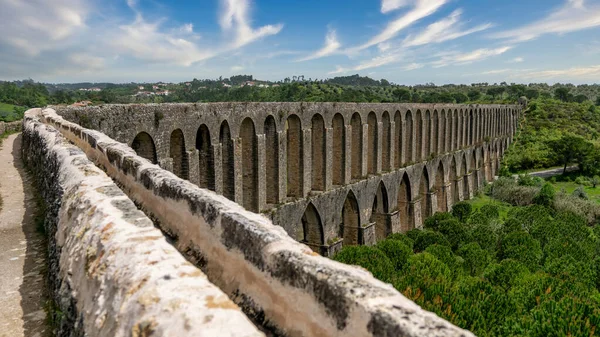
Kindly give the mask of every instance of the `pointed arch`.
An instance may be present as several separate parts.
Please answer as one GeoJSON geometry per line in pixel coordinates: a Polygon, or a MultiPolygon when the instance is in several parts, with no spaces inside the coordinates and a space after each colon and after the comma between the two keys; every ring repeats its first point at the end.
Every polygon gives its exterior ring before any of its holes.
{"type": "Polygon", "coordinates": [[[362,123],[361,119],[360,114],[356,112],[353,115],[351,119],[352,137],[351,166],[351,177],[354,179],[358,179],[362,177],[362,161],[363,155],[362,150],[363,146],[362,127],[362,123]]]}
{"type": "Polygon", "coordinates": [[[452,137],[452,151],[456,151],[459,147],[459,115],[458,110],[455,109],[453,115],[452,137]]]}
{"type": "Polygon", "coordinates": [[[416,125],[415,143],[416,151],[415,161],[418,162],[422,160],[423,158],[423,144],[424,130],[423,115],[420,110],[417,110],[415,117],[416,125]]]}
{"type": "Polygon", "coordinates": [[[439,143],[438,145],[439,137],[439,132],[438,123],[439,125],[438,111],[434,110],[431,120],[431,135],[430,154],[436,155],[439,151],[439,143]]]}
{"type": "Polygon", "coordinates": [[[321,218],[317,210],[312,203],[309,203],[301,219],[303,232],[303,237],[302,242],[306,244],[314,251],[318,253],[322,253],[320,247],[324,245],[324,232],[322,223],[321,218]]]}
{"type": "Polygon", "coordinates": [[[199,159],[198,170],[198,186],[215,191],[214,157],[209,130],[205,124],[202,124],[198,129],[196,135],[196,142],[195,146],[198,152],[199,159]]]}
{"type": "Polygon", "coordinates": [[[431,115],[429,110],[426,110],[425,115],[424,113],[423,128],[423,141],[422,160],[427,160],[427,159],[431,153],[432,140],[431,127],[431,115]]]}
{"type": "Polygon", "coordinates": [[[398,190],[398,203],[397,207],[399,212],[401,232],[405,232],[414,228],[413,208],[411,204],[412,200],[412,194],[410,181],[407,173],[404,173],[403,177],[401,181],[400,186],[398,190]]]}
{"type": "Polygon", "coordinates": [[[171,133],[170,140],[170,151],[169,155],[172,160],[173,164],[173,173],[177,176],[183,179],[187,180],[189,179],[188,170],[188,158],[185,146],[185,142],[183,133],[181,129],[176,129],[171,133]]]}
{"type": "Polygon", "coordinates": [[[303,136],[300,118],[296,115],[292,114],[287,119],[286,123],[287,145],[287,193],[288,197],[292,197],[299,198],[303,196],[303,186],[304,182],[303,173],[303,167],[304,163],[303,154],[303,136]]]}
{"type": "Polygon", "coordinates": [[[334,185],[344,185],[344,177],[346,158],[346,152],[345,129],[344,118],[339,112],[333,117],[333,147],[332,170],[332,181],[334,185]]]}
{"type": "Polygon", "coordinates": [[[363,243],[360,240],[360,216],[358,203],[353,191],[349,190],[342,209],[342,228],[341,228],[343,240],[343,245],[358,245],[363,243]]]}
{"type": "Polygon", "coordinates": [[[388,199],[387,194],[387,190],[382,180],[380,182],[373,202],[370,223],[375,223],[376,239],[378,241],[385,239],[391,232],[391,224],[388,217],[389,209],[388,199]]]}
{"type": "Polygon", "coordinates": [[[270,204],[277,204],[279,201],[279,136],[274,117],[270,115],[265,120],[264,124],[265,142],[265,167],[266,189],[266,201],[270,204]]]}
{"type": "Polygon", "coordinates": [[[402,165],[402,153],[405,152],[404,144],[404,140],[402,130],[402,119],[400,111],[396,111],[394,118],[394,139],[395,145],[394,162],[395,160],[394,167],[399,169],[402,165]]]}
{"type": "Polygon", "coordinates": [[[440,145],[440,149],[439,153],[442,154],[448,152],[447,143],[449,142],[447,141],[448,135],[448,128],[445,110],[442,110],[439,116],[439,129],[440,145]]]}
{"type": "Polygon", "coordinates": [[[463,153],[461,157],[461,173],[463,177],[462,183],[463,191],[463,200],[467,200],[470,199],[469,182],[469,178],[467,168],[467,162],[465,154],[463,153]]]}
{"type": "Polygon", "coordinates": [[[137,134],[132,143],[132,148],[136,153],[138,155],[148,160],[153,164],[157,164],[158,163],[155,143],[152,138],[147,132],[141,132],[137,134]]]}
{"type": "Polygon", "coordinates": [[[223,121],[221,125],[219,138],[222,152],[221,159],[222,183],[223,195],[230,200],[235,201],[235,190],[234,155],[233,140],[231,136],[230,129],[227,121],[223,121]]]}
{"type": "Polygon", "coordinates": [[[255,212],[259,212],[258,205],[258,160],[257,137],[254,124],[251,118],[245,118],[242,122],[240,129],[240,135],[242,146],[242,180],[243,194],[242,205],[248,210],[255,212]]]}
{"type": "Polygon", "coordinates": [[[382,116],[382,171],[389,171],[391,166],[390,155],[391,151],[391,130],[390,125],[391,127],[389,112],[385,111],[382,116]]]}
{"type": "Polygon", "coordinates": [[[448,208],[447,207],[447,197],[445,188],[444,177],[444,169],[442,161],[440,161],[436,174],[436,180],[435,185],[437,204],[437,212],[447,212],[448,208]]]}
{"type": "Polygon", "coordinates": [[[325,191],[325,168],[326,162],[325,155],[326,151],[325,144],[325,126],[323,117],[319,114],[315,114],[312,118],[311,124],[312,124],[311,140],[312,149],[311,153],[312,159],[311,167],[312,165],[312,190],[319,191],[325,191]]]}
{"type": "Polygon", "coordinates": [[[469,114],[469,122],[468,129],[469,127],[468,138],[468,145],[470,146],[474,144],[474,130],[475,123],[473,111],[474,110],[470,109],[469,114]]]}
{"type": "Polygon", "coordinates": [[[429,175],[426,167],[424,167],[421,177],[420,182],[419,190],[421,201],[421,217],[423,221],[432,214],[432,209],[430,200],[429,195],[429,175]]]}
{"type": "Polygon", "coordinates": [[[403,141],[404,145],[404,149],[405,157],[404,164],[408,162],[412,162],[414,157],[413,148],[414,147],[413,140],[415,139],[414,132],[414,123],[411,111],[410,110],[406,112],[405,120],[406,130],[403,141]]]}
{"type": "Polygon", "coordinates": [[[367,120],[368,126],[368,140],[367,166],[369,174],[377,174],[377,160],[379,148],[378,143],[378,126],[377,117],[375,113],[371,111],[368,116],[367,120]]]}

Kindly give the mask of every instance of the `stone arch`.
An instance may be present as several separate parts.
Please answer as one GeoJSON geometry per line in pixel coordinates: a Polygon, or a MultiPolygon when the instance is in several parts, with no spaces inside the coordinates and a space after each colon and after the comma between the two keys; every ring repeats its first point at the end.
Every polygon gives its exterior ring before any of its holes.
{"type": "Polygon", "coordinates": [[[410,181],[407,173],[404,173],[403,177],[401,181],[400,186],[398,190],[398,207],[400,222],[401,231],[405,232],[414,228],[414,220],[412,202],[412,194],[410,181]]]}
{"type": "Polygon", "coordinates": [[[491,146],[488,144],[485,149],[486,161],[485,159],[486,171],[487,175],[485,179],[489,182],[493,181],[492,161],[492,153],[491,146]]]}
{"type": "Polygon", "coordinates": [[[405,120],[406,126],[406,130],[403,141],[404,145],[404,150],[405,158],[403,165],[408,162],[412,162],[414,157],[413,149],[414,145],[413,143],[414,137],[414,124],[411,111],[410,110],[406,112],[405,120]]]}
{"type": "Polygon", "coordinates": [[[363,244],[360,241],[360,214],[357,199],[352,190],[350,190],[347,195],[342,210],[342,229],[341,227],[343,242],[344,245],[354,245],[363,244]]]}
{"type": "Polygon", "coordinates": [[[363,155],[362,150],[363,145],[362,128],[362,123],[360,114],[357,112],[352,115],[351,121],[352,137],[351,146],[352,144],[351,159],[351,177],[354,179],[358,179],[362,177],[362,159],[363,155]]]}
{"type": "Polygon", "coordinates": [[[394,168],[400,168],[402,165],[402,152],[406,153],[404,146],[405,141],[404,140],[402,130],[402,119],[400,111],[396,111],[394,118],[395,129],[394,130],[395,152],[394,158],[395,162],[394,168]]]}
{"type": "Polygon", "coordinates": [[[367,117],[368,129],[368,139],[367,166],[369,174],[377,174],[377,155],[379,148],[377,138],[378,140],[378,132],[377,125],[378,127],[377,117],[374,112],[370,112],[367,117]]]}
{"type": "Polygon", "coordinates": [[[439,115],[439,129],[440,145],[440,149],[439,153],[443,154],[444,153],[448,152],[447,143],[448,143],[447,139],[448,135],[447,129],[448,127],[446,121],[446,113],[443,109],[439,115]]]}
{"type": "Polygon", "coordinates": [[[459,147],[459,129],[460,131],[459,124],[459,114],[458,110],[455,109],[453,115],[452,137],[452,150],[454,151],[458,149],[459,147]]]}
{"type": "Polygon", "coordinates": [[[429,196],[429,175],[426,167],[424,167],[421,177],[420,181],[419,192],[421,200],[421,216],[423,223],[427,217],[431,215],[432,211],[431,204],[429,196]]]}
{"type": "Polygon", "coordinates": [[[439,143],[438,145],[439,139],[439,128],[438,126],[439,122],[438,111],[434,110],[431,120],[431,135],[430,154],[436,155],[439,151],[439,143]]]}
{"type": "Polygon", "coordinates": [[[449,177],[450,183],[450,192],[452,200],[452,204],[454,204],[460,201],[459,194],[460,187],[458,179],[458,166],[456,162],[456,158],[454,156],[451,160],[450,179],[449,177]]]}
{"type": "Polygon", "coordinates": [[[478,188],[478,173],[476,165],[476,161],[475,159],[476,153],[477,152],[473,151],[471,157],[470,163],[471,175],[471,186],[474,193],[478,188]]]}
{"type": "Polygon", "coordinates": [[[333,131],[332,176],[332,181],[334,185],[344,185],[344,177],[346,158],[345,131],[345,127],[344,120],[343,116],[338,112],[333,118],[333,131]]]}
{"type": "Polygon", "coordinates": [[[172,160],[173,164],[173,173],[177,176],[183,179],[187,180],[189,179],[188,170],[188,156],[186,151],[185,144],[184,135],[181,129],[176,129],[171,133],[170,140],[170,151],[169,155],[172,160]]]}
{"type": "Polygon", "coordinates": [[[424,134],[423,129],[424,128],[423,121],[423,115],[420,110],[417,110],[415,117],[416,122],[415,143],[416,153],[415,157],[415,161],[418,162],[422,160],[423,158],[423,138],[424,134]]]}
{"type": "Polygon", "coordinates": [[[469,123],[468,128],[469,126],[468,139],[468,144],[470,147],[473,143],[474,145],[474,116],[473,111],[474,110],[470,109],[469,114],[469,123]]]}
{"type": "Polygon", "coordinates": [[[391,232],[391,224],[388,217],[389,210],[389,206],[387,194],[387,190],[382,180],[380,182],[373,202],[370,223],[375,223],[376,240],[380,241],[386,238],[391,232]]]}
{"type": "Polygon", "coordinates": [[[382,116],[382,159],[382,171],[389,171],[391,166],[390,154],[391,152],[391,126],[389,112],[385,111],[382,116]]]}
{"type": "Polygon", "coordinates": [[[445,190],[444,175],[444,168],[441,160],[437,169],[435,186],[437,203],[437,212],[448,212],[447,205],[447,195],[445,190]]]}
{"type": "Polygon", "coordinates": [[[294,197],[298,198],[303,197],[303,167],[304,163],[303,154],[303,135],[300,118],[296,115],[292,114],[287,119],[286,123],[287,145],[287,193],[288,197],[294,197]]]}
{"type": "Polygon", "coordinates": [[[311,139],[312,149],[311,154],[312,162],[311,167],[312,165],[312,190],[319,191],[325,191],[325,170],[326,160],[325,156],[326,152],[325,144],[325,126],[323,118],[320,114],[315,114],[312,118],[311,125],[312,123],[311,139]]]}
{"type": "Polygon", "coordinates": [[[429,110],[426,110],[423,121],[423,143],[422,158],[423,160],[427,160],[427,159],[431,153],[430,150],[432,146],[431,123],[431,115],[429,110]]]}
{"type": "Polygon", "coordinates": [[[273,116],[269,115],[265,120],[264,124],[265,142],[265,167],[266,189],[266,202],[270,204],[277,204],[279,201],[279,137],[275,120],[273,116]]]}
{"type": "Polygon", "coordinates": [[[462,184],[463,192],[463,200],[467,200],[470,199],[469,182],[469,178],[467,168],[467,162],[465,154],[463,153],[461,157],[461,170],[463,178],[462,184]]]}
{"type": "Polygon", "coordinates": [[[321,218],[317,210],[312,203],[309,203],[305,210],[301,220],[302,224],[303,233],[303,237],[302,242],[306,244],[314,251],[318,253],[321,252],[320,248],[324,243],[324,232],[322,223],[321,218]]]}
{"type": "Polygon", "coordinates": [[[235,176],[234,145],[229,126],[227,121],[223,121],[221,125],[219,138],[222,152],[221,159],[222,183],[223,195],[227,198],[233,201],[235,200],[235,176]]]}
{"type": "Polygon", "coordinates": [[[132,148],[136,153],[138,155],[148,160],[153,164],[158,164],[157,156],[156,147],[154,142],[152,138],[147,132],[141,132],[137,134],[132,143],[132,148]]]}
{"type": "Polygon", "coordinates": [[[209,189],[215,191],[214,157],[213,150],[212,150],[210,133],[208,128],[204,123],[197,129],[195,146],[198,152],[199,159],[198,166],[198,186],[200,187],[209,189]]]}
{"type": "Polygon", "coordinates": [[[240,129],[240,135],[242,147],[242,182],[243,192],[242,205],[247,209],[254,212],[258,212],[258,158],[257,137],[254,124],[251,118],[245,118],[242,122],[240,129]]]}

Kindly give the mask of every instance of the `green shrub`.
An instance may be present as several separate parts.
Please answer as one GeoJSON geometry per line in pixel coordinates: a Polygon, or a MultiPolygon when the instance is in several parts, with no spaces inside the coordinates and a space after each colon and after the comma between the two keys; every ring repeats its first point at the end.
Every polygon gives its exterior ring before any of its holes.
{"type": "Polygon", "coordinates": [[[597,273],[596,266],[592,265],[589,260],[577,260],[572,256],[567,254],[551,260],[548,260],[544,268],[549,274],[569,282],[579,282],[583,283],[587,286],[592,287],[596,286],[597,277],[596,273],[597,273]]]}
{"type": "Polygon", "coordinates": [[[479,210],[480,213],[487,218],[491,220],[494,219],[498,219],[500,214],[499,212],[499,208],[497,205],[487,204],[482,206],[479,210]]]}
{"type": "Polygon", "coordinates": [[[339,253],[335,255],[334,260],[347,264],[360,266],[366,269],[372,273],[374,277],[385,282],[389,282],[394,273],[394,266],[388,257],[381,251],[375,248],[367,246],[345,246],[339,253]]]}
{"type": "Polygon", "coordinates": [[[451,272],[447,265],[440,261],[433,255],[426,252],[421,253],[410,256],[406,265],[402,273],[404,275],[402,282],[406,284],[416,286],[420,288],[426,285],[443,282],[451,278],[451,272]]]}
{"type": "Polygon", "coordinates": [[[420,234],[415,241],[414,248],[415,252],[422,252],[431,245],[436,244],[444,245],[450,247],[451,245],[447,239],[441,233],[429,230],[422,230],[420,234]]]}
{"type": "Polygon", "coordinates": [[[524,206],[532,204],[534,197],[539,192],[539,187],[533,186],[525,186],[519,185],[511,178],[500,178],[494,182],[490,190],[490,196],[501,201],[508,203],[514,206],[524,206]]]}
{"type": "Polygon", "coordinates": [[[478,243],[480,247],[484,248],[484,249],[493,254],[494,254],[497,248],[499,236],[492,226],[488,224],[482,224],[475,227],[471,232],[470,236],[473,243],[478,243]]]}
{"type": "Polygon", "coordinates": [[[506,220],[504,224],[503,223],[502,231],[504,235],[506,235],[513,232],[519,231],[523,231],[524,229],[522,223],[519,219],[515,218],[511,218],[507,220],[506,220]]]}
{"type": "Polygon", "coordinates": [[[416,241],[418,237],[422,234],[422,230],[420,229],[415,229],[417,228],[410,230],[407,233],[406,231],[406,236],[411,239],[411,240],[416,241]]]}
{"type": "Polygon", "coordinates": [[[475,242],[473,242],[462,246],[457,252],[458,255],[462,257],[464,261],[463,265],[467,273],[472,276],[476,276],[480,275],[491,261],[491,257],[487,250],[482,249],[480,245],[475,242]]]}
{"type": "Polygon", "coordinates": [[[408,259],[413,253],[412,249],[400,240],[386,239],[387,240],[380,241],[375,247],[384,253],[390,260],[394,266],[397,272],[402,269],[406,263],[408,259]]]}
{"type": "Polygon", "coordinates": [[[498,255],[499,259],[512,259],[520,262],[532,271],[537,270],[543,256],[542,250],[540,246],[540,242],[536,240],[528,233],[524,231],[515,231],[505,236],[501,241],[498,255]]]}
{"type": "Polygon", "coordinates": [[[519,175],[518,181],[518,185],[520,186],[541,187],[543,183],[543,179],[538,177],[526,174],[522,175],[519,175]]]}
{"type": "Polygon", "coordinates": [[[590,179],[589,179],[586,177],[582,176],[578,176],[575,180],[575,183],[582,186],[590,186],[592,185],[590,179]]]}
{"type": "Polygon", "coordinates": [[[533,202],[536,204],[544,206],[550,207],[553,205],[555,197],[555,190],[551,183],[546,183],[534,198],[533,202]]]}
{"type": "Polygon", "coordinates": [[[441,221],[448,220],[453,218],[453,215],[449,213],[445,212],[437,212],[432,216],[428,218],[424,221],[424,228],[433,230],[437,230],[441,221]]]}
{"type": "Polygon", "coordinates": [[[412,250],[414,249],[414,240],[409,237],[405,234],[401,233],[393,233],[386,238],[386,240],[395,240],[400,241],[402,242],[412,250]]]}
{"type": "Polygon", "coordinates": [[[584,187],[580,185],[574,191],[572,195],[575,197],[580,198],[578,199],[588,200],[589,198],[586,192],[585,191],[584,187]]]}
{"type": "Polygon", "coordinates": [[[452,206],[452,215],[458,219],[462,222],[466,222],[471,215],[472,213],[472,205],[466,202],[460,202],[452,206]]]}
{"type": "Polygon", "coordinates": [[[487,267],[484,273],[484,276],[491,284],[499,286],[506,290],[510,289],[513,285],[528,274],[529,274],[528,268],[520,262],[512,259],[506,259],[497,264],[493,264],[487,267]]]}
{"type": "Polygon", "coordinates": [[[455,219],[451,219],[439,222],[439,232],[443,234],[450,244],[450,247],[455,251],[460,245],[468,240],[467,230],[466,232],[465,226],[455,219]]]}
{"type": "Polygon", "coordinates": [[[457,259],[457,257],[452,251],[449,247],[437,244],[435,244],[428,247],[425,251],[426,252],[436,257],[437,259],[445,264],[449,267],[451,271],[459,271],[463,263],[462,259],[457,259]]]}

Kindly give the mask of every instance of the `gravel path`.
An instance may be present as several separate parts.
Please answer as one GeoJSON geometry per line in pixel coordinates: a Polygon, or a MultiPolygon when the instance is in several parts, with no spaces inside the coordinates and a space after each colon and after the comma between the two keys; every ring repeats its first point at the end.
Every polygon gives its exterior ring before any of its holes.
{"type": "Polygon", "coordinates": [[[36,203],[32,191],[32,182],[24,171],[20,153],[21,139],[21,134],[14,134],[5,139],[0,148],[0,193],[3,203],[0,213],[0,337],[42,337],[51,335],[46,323],[46,315],[43,308],[46,298],[44,271],[46,265],[45,256],[46,247],[43,235],[36,231],[34,220],[36,203]]]}

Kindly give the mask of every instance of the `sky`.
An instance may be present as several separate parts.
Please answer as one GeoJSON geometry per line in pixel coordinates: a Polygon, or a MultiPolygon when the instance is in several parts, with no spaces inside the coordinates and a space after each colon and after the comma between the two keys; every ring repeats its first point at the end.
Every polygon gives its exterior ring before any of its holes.
{"type": "Polygon", "coordinates": [[[45,82],[174,82],[251,73],[257,79],[276,80],[302,75],[307,79],[320,79],[357,74],[408,85],[430,83],[434,84],[496,82],[600,83],[600,0],[184,0],[0,0],[0,80],[32,79],[45,82]]]}

